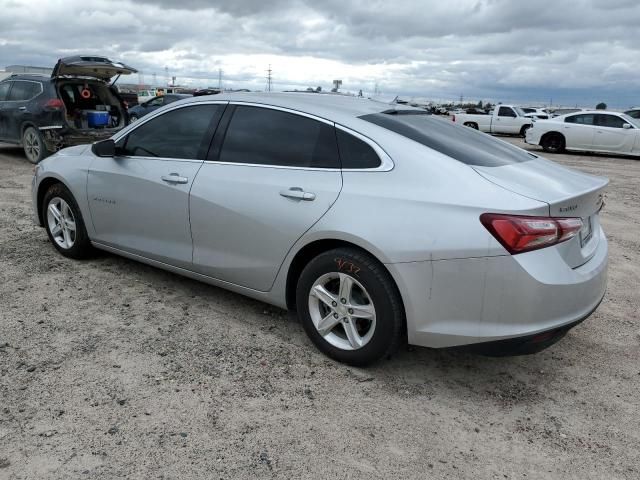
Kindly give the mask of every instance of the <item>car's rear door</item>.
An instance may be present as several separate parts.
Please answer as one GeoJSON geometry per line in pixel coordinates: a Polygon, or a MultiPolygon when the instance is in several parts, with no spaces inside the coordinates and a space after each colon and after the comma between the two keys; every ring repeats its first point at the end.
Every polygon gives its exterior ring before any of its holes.
{"type": "Polygon", "coordinates": [[[0,139],[5,139],[7,127],[8,118],[4,111],[4,109],[11,84],[13,82],[8,81],[0,83],[0,139]]]}
{"type": "Polygon", "coordinates": [[[181,267],[190,268],[192,259],[192,243],[189,222],[189,192],[211,142],[211,138],[225,107],[225,103],[198,103],[180,106],[147,120],[143,119],[134,129],[117,141],[117,156],[113,158],[94,158],[89,168],[87,186],[88,200],[96,241],[129,252],[181,267]]]}
{"type": "Polygon", "coordinates": [[[596,130],[594,126],[594,114],[578,114],[565,117],[562,132],[566,140],[566,148],[585,149],[591,149],[593,145],[593,141],[596,130]]]}
{"type": "Polygon", "coordinates": [[[638,131],[637,129],[629,124],[632,128],[623,128],[627,122],[622,118],[616,115],[608,114],[595,114],[595,120],[596,128],[593,143],[594,150],[606,152],[623,153],[631,153],[638,131]]]}
{"type": "Polygon", "coordinates": [[[18,80],[13,81],[7,98],[2,107],[2,114],[5,119],[5,127],[4,138],[9,141],[16,142],[21,140],[22,132],[22,127],[26,121],[33,121],[37,124],[37,119],[34,119],[33,105],[29,102],[42,93],[42,85],[38,81],[18,80]]]}
{"type": "Polygon", "coordinates": [[[334,127],[332,123],[294,112],[262,105],[230,105],[218,129],[209,158],[202,167],[193,185],[190,202],[191,227],[194,245],[193,260],[196,271],[215,278],[261,291],[269,290],[287,253],[297,240],[328,211],[337,198],[342,187],[342,177],[334,127]]]}

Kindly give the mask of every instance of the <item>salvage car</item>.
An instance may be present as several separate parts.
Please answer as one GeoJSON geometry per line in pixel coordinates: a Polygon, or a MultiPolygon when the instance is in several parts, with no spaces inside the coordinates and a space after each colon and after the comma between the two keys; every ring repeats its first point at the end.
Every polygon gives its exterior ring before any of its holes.
{"type": "Polygon", "coordinates": [[[423,110],[350,97],[309,94],[270,94],[250,93],[195,97],[173,103],[137,121],[107,140],[62,150],[36,166],[33,182],[35,221],[45,228],[52,245],[63,255],[73,258],[89,257],[95,247],[295,311],[311,341],[328,356],[353,365],[364,365],[392,354],[402,342],[429,347],[473,345],[485,352],[501,354],[532,353],[551,345],[596,309],[606,289],[608,246],[599,219],[606,179],[574,171],[476,131],[433,116],[423,110]]]}
{"type": "Polygon", "coordinates": [[[123,64],[114,62],[104,57],[88,56],[76,56],[59,59],[50,77],[36,74],[15,74],[0,82],[0,141],[22,145],[28,160],[33,163],[37,163],[50,154],[62,148],[108,138],[125,126],[128,122],[127,107],[110,79],[116,76],[133,73],[137,71],[123,64]]]}
{"type": "Polygon", "coordinates": [[[541,146],[546,152],[559,153],[565,150],[632,155],[640,157],[640,121],[622,113],[597,110],[595,111],[584,111],[553,118],[549,120],[536,121],[533,128],[528,131],[525,138],[525,143],[541,146]]]}

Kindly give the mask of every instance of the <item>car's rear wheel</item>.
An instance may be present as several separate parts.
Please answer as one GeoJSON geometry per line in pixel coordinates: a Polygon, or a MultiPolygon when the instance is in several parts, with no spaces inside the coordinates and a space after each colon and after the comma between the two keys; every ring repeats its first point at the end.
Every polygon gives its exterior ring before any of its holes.
{"type": "Polygon", "coordinates": [[[80,210],[72,194],[64,185],[58,183],[49,187],[44,196],[42,206],[45,226],[49,239],[54,246],[62,255],[72,258],[79,259],[88,257],[93,251],[80,210]]]}
{"type": "Polygon", "coordinates": [[[34,127],[29,126],[24,131],[22,137],[22,143],[26,158],[35,165],[51,154],[47,149],[44,140],[40,131],[34,127]]]}
{"type": "Polygon", "coordinates": [[[527,130],[531,128],[531,125],[523,125],[520,131],[520,136],[524,138],[526,135],[527,130]]]}
{"type": "Polygon", "coordinates": [[[557,133],[551,133],[544,135],[540,143],[544,151],[551,153],[561,153],[565,148],[565,139],[561,134],[557,133]]]}
{"type": "Polygon", "coordinates": [[[399,346],[404,334],[404,314],[400,297],[394,282],[382,264],[369,255],[354,248],[340,248],[323,253],[311,260],[301,273],[297,286],[296,301],[299,317],[308,336],[319,349],[330,357],[347,364],[363,366],[391,355],[399,346]]]}
{"type": "Polygon", "coordinates": [[[478,125],[476,123],[472,122],[465,122],[464,125],[471,128],[478,130],[478,125]]]}

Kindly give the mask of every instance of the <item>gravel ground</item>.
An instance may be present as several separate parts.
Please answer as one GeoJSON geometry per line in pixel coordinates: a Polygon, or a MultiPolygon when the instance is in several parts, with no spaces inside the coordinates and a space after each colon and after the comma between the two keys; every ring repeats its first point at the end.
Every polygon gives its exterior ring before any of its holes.
{"type": "Polygon", "coordinates": [[[640,292],[640,160],[599,156],[555,155],[553,160],[612,179],[602,220],[610,242],[610,278],[607,296],[595,314],[552,348],[531,357],[488,358],[458,351],[405,348],[392,359],[365,370],[336,364],[315,350],[292,315],[231,293],[108,254],[81,263],[57,255],[43,230],[31,224],[30,183],[32,167],[15,147],[0,148],[0,455],[0,479],[229,478],[491,478],[636,479],[640,477],[640,292]]]}

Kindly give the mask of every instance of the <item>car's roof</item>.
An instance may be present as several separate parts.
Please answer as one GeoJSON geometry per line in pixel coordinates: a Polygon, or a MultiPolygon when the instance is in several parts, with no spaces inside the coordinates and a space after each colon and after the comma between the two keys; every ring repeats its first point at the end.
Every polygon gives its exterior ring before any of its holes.
{"type": "Polygon", "coordinates": [[[311,93],[289,93],[236,92],[194,97],[188,100],[182,100],[183,103],[197,103],[215,100],[254,103],[286,108],[310,114],[339,123],[350,123],[354,118],[364,115],[392,110],[425,110],[400,105],[383,103],[360,97],[355,97],[343,95],[311,93]]]}

